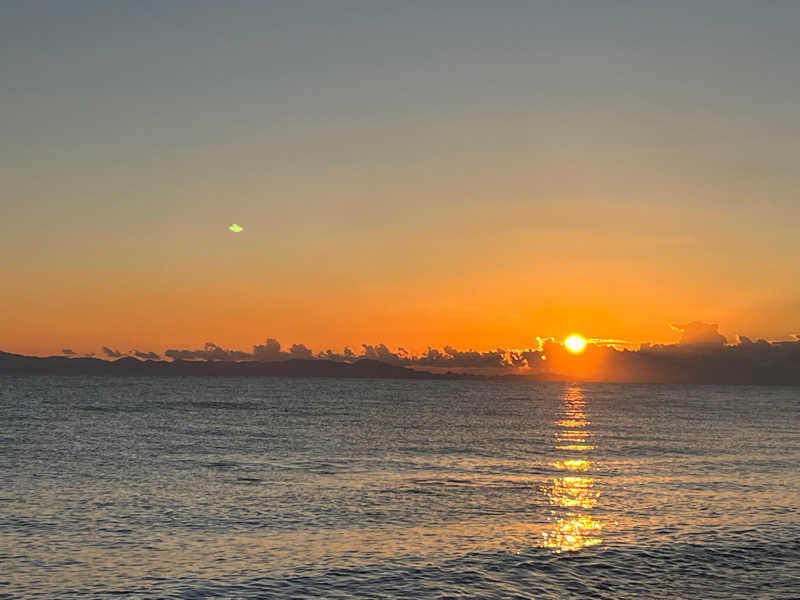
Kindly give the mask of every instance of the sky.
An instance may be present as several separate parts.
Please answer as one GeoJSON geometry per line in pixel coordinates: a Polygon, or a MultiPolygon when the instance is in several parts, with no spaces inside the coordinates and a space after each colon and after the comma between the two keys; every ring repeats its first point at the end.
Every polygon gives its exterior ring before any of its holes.
{"type": "Polygon", "coordinates": [[[679,338],[669,323],[716,322],[722,335],[782,340],[800,331],[800,51],[798,2],[518,2],[514,1],[304,2],[11,2],[0,0],[0,349],[33,354],[98,351],[101,346],[128,349],[202,348],[209,339],[226,348],[249,348],[269,337],[319,350],[371,343],[423,352],[427,347],[530,348],[538,336],[562,338],[574,330],[593,338],[660,343],[679,338]]]}

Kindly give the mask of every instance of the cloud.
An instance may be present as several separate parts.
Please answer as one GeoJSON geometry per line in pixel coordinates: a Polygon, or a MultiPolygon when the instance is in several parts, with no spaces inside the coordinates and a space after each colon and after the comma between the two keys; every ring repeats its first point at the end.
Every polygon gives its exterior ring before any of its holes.
{"type": "Polygon", "coordinates": [[[345,345],[343,352],[340,354],[328,349],[324,351],[320,351],[316,356],[317,359],[328,360],[342,362],[354,362],[357,358],[352,349],[345,345]]]}
{"type": "Polygon", "coordinates": [[[380,361],[395,365],[405,365],[410,363],[408,357],[402,354],[393,352],[384,344],[379,344],[375,346],[367,344],[362,344],[362,354],[356,358],[362,358],[380,361]]]}
{"type": "Polygon", "coordinates": [[[202,350],[189,350],[169,349],[164,353],[165,357],[175,360],[195,360],[218,361],[237,361],[249,359],[251,355],[245,352],[237,350],[227,350],[219,346],[212,342],[207,342],[202,350]]]}
{"type": "Polygon", "coordinates": [[[529,350],[521,351],[510,351],[500,348],[486,352],[481,352],[473,350],[459,350],[447,344],[442,350],[430,346],[419,356],[413,355],[401,346],[395,352],[384,344],[371,345],[362,343],[362,355],[343,357],[329,351],[319,357],[330,358],[345,358],[349,361],[360,359],[370,359],[400,366],[414,367],[460,369],[509,369],[527,366],[528,358],[537,355],[536,351],[529,350]]]}
{"type": "Polygon", "coordinates": [[[257,361],[268,362],[286,360],[289,358],[289,354],[281,351],[281,344],[275,338],[267,338],[263,345],[254,345],[253,348],[252,358],[257,361]]]}
{"type": "Polygon", "coordinates": [[[506,350],[499,348],[495,350],[482,353],[474,350],[460,351],[449,345],[445,347],[445,351],[448,356],[448,362],[454,366],[469,367],[503,367],[507,366],[506,355],[506,350]]]}
{"type": "MultiPolygon", "coordinates": [[[[632,350],[616,344],[619,340],[590,338],[584,352],[576,354],[569,353],[561,342],[551,338],[536,338],[536,348],[516,349],[498,348],[484,352],[471,349],[463,350],[447,344],[443,348],[429,347],[417,356],[401,346],[395,350],[384,344],[362,344],[359,353],[346,346],[341,352],[328,349],[316,353],[306,345],[297,342],[284,351],[278,339],[267,338],[264,343],[254,345],[251,352],[223,348],[209,341],[200,349],[168,349],[163,356],[173,360],[223,361],[284,361],[289,359],[338,361],[352,363],[366,358],[396,365],[438,372],[449,371],[463,371],[481,374],[527,374],[562,380],[695,382],[764,383],[800,383],[800,334],[793,336],[793,341],[770,342],[763,339],[754,340],[739,334],[734,344],[728,345],[725,337],[719,333],[717,325],[695,321],[671,326],[680,333],[680,339],[671,344],[643,344],[639,350],[632,350]]],[[[158,353],[134,350],[130,353],[141,359],[159,360],[158,353]]],[[[116,358],[121,353],[103,345],[104,355],[116,358]]],[[[68,356],[78,356],[72,349],[64,348],[61,353],[68,356]]]]}
{"type": "Polygon", "coordinates": [[[414,355],[402,346],[393,351],[385,344],[362,344],[361,353],[356,353],[349,347],[345,347],[341,353],[329,349],[315,353],[308,347],[303,344],[293,344],[288,352],[283,350],[279,341],[269,337],[264,344],[253,345],[253,353],[225,350],[209,342],[203,350],[167,350],[164,356],[177,360],[253,360],[261,362],[271,362],[292,359],[312,360],[316,359],[343,362],[353,362],[363,359],[370,359],[398,366],[446,369],[481,369],[502,370],[526,367],[531,361],[540,363],[540,353],[536,350],[511,351],[500,348],[486,352],[471,350],[460,350],[447,344],[443,350],[431,347],[419,355],[414,355]]]}
{"type": "Polygon", "coordinates": [[[727,342],[726,338],[718,332],[718,325],[694,321],[686,324],[669,324],[672,329],[681,333],[680,341],[673,344],[653,344],[645,343],[641,345],[640,352],[651,354],[660,353],[674,355],[706,353],[723,348],[727,342]]]}
{"type": "Polygon", "coordinates": [[[683,346],[688,346],[706,348],[721,348],[728,340],[719,333],[717,324],[708,324],[695,321],[683,325],[677,324],[672,324],[671,327],[682,333],[679,344],[683,346]]]}
{"type": "Polygon", "coordinates": [[[737,336],[737,343],[727,346],[725,337],[718,333],[717,324],[693,323],[672,326],[682,334],[680,340],[672,344],[643,344],[639,351],[589,344],[583,354],[573,355],[565,351],[562,345],[552,340],[542,343],[542,349],[548,360],[542,364],[542,372],[559,379],[610,381],[642,381],[686,383],[725,383],[756,384],[760,383],[785,384],[800,383],[800,340],[776,342],[759,339],[755,341],[743,335],[737,336]]]}
{"type": "Polygon", "coordinates": [[[513,360],[506,359],[510,354],[505,350],[499,348],[493,351],[481,352],[470,350],[461,351],[447,344],[442,352],[435,348],[430,348],[418,358],[412,359],[410,363],[421,366],[460,368],[508,368],[514,366],[514,362],[519,360],[519,355],[513,354],[513,360]]]}
{"type": "Polygon", "coordinates": [[[211,342],[206,343],[203,349],[198,350],[184,349],[169,349],[164,353],[165,357],[174,360],[239,361],[250,360],[261,362],[272,362],[292,359],[313,360],[317,359],[341,362],[353,362],[363,359],[369,359],[399,366],[450,369],[478,369],[507,370],[528,366],[531,362],[540,363],[540,351],[530,349],[511,351],[500,348],[485,352],[471,350],[460,350],[450,345],[446,345],[443,350],[431,347],[419,355],[414,355],[402,346],[393,351],[385,344],[362,344],[361,353],[356,353],[349,347],[345,347],[341,353],[330,349],[314,353],[312,349],[303,344],[295,343],[287,351],[283,350],[280,342],[273,338],[267,338],[264,343],[254,345],[251,353],[238,350],[227,350],[211,342]]]}
{"type": "MultiPolygon", "coordinates": [[[[429,347],[421,354],[413,354],[401,346],[394,349],[383,343],[373,344],[362,344],[359,353],[346,346],[340,353],[331,349],[315,352],[303,343],[294,343],[286,351],[276,338],[266,338],[265,343],[253,345],[251,352],[223,348],[212,342],[206,343],[202,349],[168,349],[164,357],[175,360],[237,361],[275,362],[292,359],[348,362],[369,359],[406,367],[439,370],[463,370],[480,373],[526,372],[549,373],[569,372],[580,364],[582,369],[575,373],[586,375],[591,371],[593,377],[602,378],[601,367],[611,373],[635,371],[643,373],[665,368],[666,362],[659,362],[656,357],[680,359],[685,356],[714,355],[733,348],[737,356],[764,362],[765,353],[774,352],[776,345],[763,340],[754,342],[745,336],[738,336],[736,345],[726,346],[727,340],[718,330],[718,325],[694,321],[683,324],[672,324],[672,328],[680,333],[680,340],[671,344],[643,344],[638,351],[626,350],[616,339],[590,338],[585,352],[576,356],[566,351],[559,340],[536,338],[538,348],[514,349],[497,348],[489,351],[463,350],[447,344],[443,348],[429,347]]],[[[158,359],[158,354],[135,351],[139,358],[158,359]]]]}
{"type": "Polygon", "coordinates": [[[522,350],[524,351],[512,352],[513,357],[512,361],[515,366],[525,366],[534,367],[539,366],[542,360],[543,353],[538,350],[522,350]]]}
{"type": "Polygon", "coordinates": [[[173,360],[237,361],[251,360],[262,362],[270,362],[287,360],[291,358],[314,359],[312,351],[303,344],[294,344],[288,352],[282,350],[280,342],[273,338],[267,338],[264,344],[254,344],[252,353],[240,350],[225,349],[212,342],[207,342],[201,350],[178,349],[169,349],[165,351],[164,356],[173,360]]]}
{"type": "Polygon", "coordinates": [[[296,359],[301,359],[310,360],[314,358],[312,351],[303,344],[295,344],[291,346],[289,354],[291,358],[296,359]]]}

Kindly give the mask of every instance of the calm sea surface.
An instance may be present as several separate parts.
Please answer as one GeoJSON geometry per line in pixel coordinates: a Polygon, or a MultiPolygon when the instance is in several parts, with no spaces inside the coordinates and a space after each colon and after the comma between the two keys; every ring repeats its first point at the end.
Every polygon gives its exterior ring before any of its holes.
{"type": "Polygon", "coordinates": [[[0,597],[5,598],[652,598],[800,598],[800,389],[742,387],[244,378],[0,377],[0,597]]]}

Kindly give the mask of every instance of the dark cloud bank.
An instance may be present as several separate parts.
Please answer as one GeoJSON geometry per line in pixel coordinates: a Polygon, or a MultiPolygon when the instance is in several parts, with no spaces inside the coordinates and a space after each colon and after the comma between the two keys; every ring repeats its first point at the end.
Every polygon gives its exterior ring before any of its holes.
{"type": "Polygon", "coordinates": [[[351,363],[364,359],[378,361],[395,366],[435,368],[440,369],[497,369],[505,371],[513,367],[525,366],[529,357],[533,359],[539,353],[535,351],[516,352],[499,349],[487,352],[461,351],[446,345],[443,351],[431,347],[420,355],[412,355],[403,348],[393,351],[383,344],[374,345],[363,344],[357,352],[346,346],[340,354],[329,349],[315,353],[303,344],[295,344],[285,351],[277,340],[270,338],[263,344],[255,345],[251,352],[224,349],[212,342],[206,343],[203,349],[196,350],[182,349],[169,349],[164,353],[165,357],[177,361],[239,361],[272,362],[292,360],[322,360],[351,363]]]}
{"type": "Polygon", "coordinates": [[[400,347],[395,352],[383,344],[362,346],[357,352],[347,347],[341,353],[330,350],[314,352],[303,344],[295,344],[285,350],[277,340],[270,338],[248,351],[223,348],[209,341],[202,349],[169,349],[163,354],[167,360],[159,360],[159,354],[132,350],[127,355],[105,346],[101,349],[108,360],[70,355],[50,358],[27,357],[0,352],[0,373],[56,373],[200,375],[329,376],[338,377],[465,378],[525,379],[563,381],[766,384],[800,385],[800,335],[792,342],[771,342],[739,336],[733,344],[718,332],[717,325],[694,322],[671,325],[682,336],[675,344],[643,344],[639,350],[618,349],[605,343],[590,343],[582,354],[570,354],[562,344],[554,340],[539,340],[536,349],[518,350],[498,349],[486,352],[459,350],[449,345],[442,349],[430,348],[417,356],[400,347]]]}
{"type": "MultiPolygon", "coordinates": [[[[160,357],[156,352],[142,352],[138,350],[132,350],[127,354],[129,355],[146,360],[158,360],[160,357]]],[[[114,350],[106,346],[102,346],[102,351],[105,356],[109,358],[121,358],[127,355],[118,350],[114,350]]]]}

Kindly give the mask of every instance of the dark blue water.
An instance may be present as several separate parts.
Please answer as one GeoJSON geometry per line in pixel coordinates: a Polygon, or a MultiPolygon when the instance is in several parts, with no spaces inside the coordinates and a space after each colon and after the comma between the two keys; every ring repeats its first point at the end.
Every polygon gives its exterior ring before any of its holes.
{"type": "Polygon", "coordinates": [[[578,385],[513,383],[227,378],[0,377],[0,598],[699,598],[800,598],[800,390],[787,388],[632,385],[578,385]]]}

